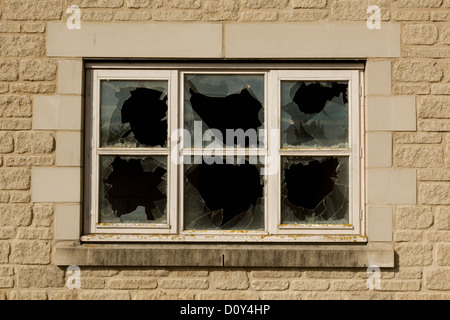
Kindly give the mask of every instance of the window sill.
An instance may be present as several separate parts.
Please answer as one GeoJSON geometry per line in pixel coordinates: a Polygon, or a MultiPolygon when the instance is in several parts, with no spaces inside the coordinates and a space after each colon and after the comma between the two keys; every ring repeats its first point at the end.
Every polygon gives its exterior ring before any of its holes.
{"type": "Polygon", "coordinates": [[[237,244],[233,243],[223,244],[77,244],[60,242],[56,245],[54,256],[54,264],[62,266],[72,265],[83,266],[134,266],[167,267],[171,266],[226,267],[367,267],[373,265],[385,268],[394,268],[394,251],[390,243],[348,244],[323,244],[237,244]]]}

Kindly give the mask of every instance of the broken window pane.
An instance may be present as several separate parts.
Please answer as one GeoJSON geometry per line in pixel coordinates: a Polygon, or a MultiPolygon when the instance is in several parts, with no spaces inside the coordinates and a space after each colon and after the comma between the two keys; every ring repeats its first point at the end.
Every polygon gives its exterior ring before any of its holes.
{"type": "Polygon", "coordinates": [[[330,157],[282,157],[281,172],[282,177],[281,184],[281,209],[282,213],[281,220],[282,224],[349,224],[349,158],[340,156],[332,156],[330,157]]]}
{"type": "Polygon", "coordinates": [[[167,124],[167,112],[168,108],[167,103],[168,81],[146,80],[139,81],[117,80],[102,80],[101,86],[100,129],[100,147],[107,147],[129,148],[142,147],[167,147],[167,141],[168,131],[167,124]]]}
{"type": "Polygon", "coordinates": [[[253,147],[262,146],[264,140],[259,137],[259,130],[264,128],[264,75],[223,75],[187,74],[184,80],[184,124],[191,137],[191,141],[187,141],[186,147],[208,147],[212,148],[235,147],[253,147]],[[199,132],[201,142],[204,134],[208,129],[212,129],[213,134],[208,141],[204,141],[199,145],[194,145],[195,133],[199,132]],[[194,129],[196,123],[201,125],[201,129],[196,131],[194,129]]]}
{"type": "Polygon", "coordinates": [[[167,223],[167,156],[100,156],[100,162],[99,205],[100,212],[99,223],[167,223]]]}
{"type": "Polygon", "coordinates": [[[200,164],[185,164],[184,190],[184,230],[264,230],[264,180],[260,173],[261,165],[255,165],[243,156],[240,162],[237,158],[232,159],[231,163],[222,158],[222,164],[217,162],[210,164],[204,159],[200,164]]]}
{"type": "Polygon", "coordinates": [[[304,81],[281,81],[281,122],[282,144],[282,148],[348,148],[349,142],[348,81],[322,81],[318,82],[304,81]]]}

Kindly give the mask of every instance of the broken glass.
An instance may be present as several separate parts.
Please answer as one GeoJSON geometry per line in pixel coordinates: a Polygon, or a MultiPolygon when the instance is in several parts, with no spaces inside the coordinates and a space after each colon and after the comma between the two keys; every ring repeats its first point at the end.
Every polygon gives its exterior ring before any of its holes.
{"type": "Polygon", "coordinates": [[[282,157],[281,172],[282,177],[281,184],[281,224],[349,224],[349,158],[341,156],[330,156],[328,157],[282,157]]]}
{"type": "Polygon", "coordinates": [[[259,137],[260,130],[264,129],[264,75],[238,74],[234,75],[226,74],[186,74],[184,81],[184,125],[192,138],[184,147],[208,148],[239,147],[253,147],[262,146],[264,140],[259,137]],[[213,134],[207,139],[203,139],[204,133],[209,129],[213,134]],[[201,130],[196,130],[196,123],[201,125],[201,130]]]}
{"type": "Polygon", "coordinates": [[[349,142],[348,81],[281,81],[281,118],[282,148],[348,148],[349,142]]]}
{"type": "Polygon", "coordinates": [[[167,112],[168,108],[167,104],[168,82],[156,80],[102,80],[101,86],[100,127],[100,147],[126,148],[149,147],[167,147],[168,128],[167,125],[167,112]]]}
{"type": "Polygon", "coordinates": [[[217,163],[207,164],[204,159],[200,164],[185,164],[184,189],[184,230],[264,230],[264,180],[260,173],[261,165],[254,165],[247,159],[243,157],[242,162],[235,158],[231,163],[222,158],[223,164],[217,163]]]}
{"type": "Polygon", "coordinates": [[[99,223],[152,223],[154,224],[167,222],[167,156],[100,156],[99,210],[100,214],[99,223]]]}

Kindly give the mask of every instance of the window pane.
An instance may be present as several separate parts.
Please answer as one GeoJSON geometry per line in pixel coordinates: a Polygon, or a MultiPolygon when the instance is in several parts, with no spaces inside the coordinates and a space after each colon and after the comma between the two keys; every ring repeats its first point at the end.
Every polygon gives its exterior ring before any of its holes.
{"type": "Polygon", "coordinates": [[[205,159],[196,164],[185,164],[184,193],[184,230],[264,230],[264,180],[260,173],[261,166],[245,157],[236,158],[229,163],[222,158],[223,163],[212,163],[205,159]]]}
{"type": "Polygon", "coordinates": [[[101,81],[100,134],[100,147],[118,147],[122,148],[145,147],[166,147],[168,134],[167,123],[167,103],[168,81],[159,81],[153,80],[137,81],[116,80],[112,81],[101,81]]]}
{"type": "Polygon", "coordinates": [[[349,224],[349,157],[282,157],[281,186],[281,224],[349,224]]]}
{"type": "Polygon", "coordinates": [[[349,148],[348,96],[348,82],[344,81],[322,81],[318,82],[302,81],[281,81],[281,121],[282,143],[282,148],[349,148]]]}
{"type": "Polygon", "coordinates": [[[230,147],[251,147],[262,146],[263,140],[258,137],[260,132],[264,127],[264,75],[206,75],[202,74],[196,75],[185,75],[184,84],[184,124],[190,135],[191,140],[185,139],[188,147],[203,147],[222,148],[226,145],[230,147]],[[203,141],[203,135],[209,128],[213,134],[208,141],[203,141]],[[201,133],[200,137],[194,138],[197,132],[201,133]],[[196,125],[200,130],[195,131],[196,125]],[[193,143],[195,138],[197,144],[193,143]]]}
{"type": "Polygon", "coordinates": [[[117,156],[100,156],[99,206],[100,213],[99,222],[104,223],[167,223],[167,156],[143,156],[139,157],[117,156]]]}

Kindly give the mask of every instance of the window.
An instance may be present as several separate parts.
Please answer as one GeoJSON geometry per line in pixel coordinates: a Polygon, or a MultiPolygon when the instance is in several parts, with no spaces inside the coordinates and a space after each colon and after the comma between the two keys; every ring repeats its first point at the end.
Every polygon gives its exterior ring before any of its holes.
{"type": "Polygon", "coordinates": [[[84,240],[183,241],[364,241],[361,153],[360,71],[356,69],[312,69],[234,66],[195,67],[191,65],[119,67],[93,67],[88,70],[86,122],[86,208],[84,240]]]}

